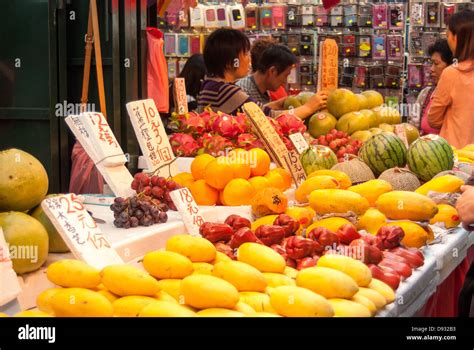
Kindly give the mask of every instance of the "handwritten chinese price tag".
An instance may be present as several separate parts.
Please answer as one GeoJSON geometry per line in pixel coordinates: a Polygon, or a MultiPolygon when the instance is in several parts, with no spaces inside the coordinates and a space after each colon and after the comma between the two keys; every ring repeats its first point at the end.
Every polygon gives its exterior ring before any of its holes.
{"type": "Polygon", "coordinates": [[[187,113],[188,113],[187,97],[185,83],[185,79],[183,78],[175,78],[174,81],[174,91],[176,111],[179,115],[183,115],[187,113]]]}
{"type": "MultiPolygon", "coordinates": [[[[29,246],[15,246],[9,247],[5,240],[3,232],[0,226],[0,306],[4,305],[8,303],[17,297],[21,292],[21,288],[19,284],[17,276],[13,269],[12,262],[10,258],[10,247],[13,252],[20,251],[20,247],[23,250],[29,246]]],[[[32,252],[33,257],[34,252],[32,252]]]]}
{"type": "Polygon", "coordinates": [[[131,102],[126,105],[129,116],[142,151],[145,157],[148,171],[153,171],[166,164],[170,164],[170,168],[163,168],[159,170],[157,175],[167,177],[176,175],[179,172],[175,163],[171,163],[175,158],[160,116],[153,99],[149,99],[131,102]]]}
{"type": "Polygon", "coordinates": [[[289,151],[285,158],[286,161],[291,170],[292,175],[293,175],[296,186],[299,187],[306,179],[306,175],[302,166],[298,152],[294,150],[290,151],[289,151]]]}
{"type": "Polygon", "coordinates": [[[309,148],[309,146],[305,138],[304,137],[301,133],[298,132],[290,135],[289,136],[289,137],[295,147],[297,152],[300,154],[304,152],[305,150],[309,148]]]}
{"type": "Polygon", "coordinates": [[[318,90],[329,90],[337,89],[338,85],[338,45],[334,39],[326,39],[323,43],[320,48],[319,58],[320,66],[319,64],[318,85],[318,90]]]}
{"type": "Polygon", "coordinates": [[[402,140],[408,150],[409,146],[407,138],[406,131],[403,125],[401,124],[397,124],[399,125],[395,125],[394,131],[397,136],[402,140]]]}
{"type": "Polygon", "coordinates": [[[112,264],[122,264],[123,261],[107,240],[93,219],[86,210],[83,204],[75,194],[67,194],[44,199],[41,205],[44,211],[76,258],[84,261],[90,265],[99,269],[112,264]]]}
{"type": "Polygon", "coordinates": [[[195,236],[201,236],[199,232],[200,226],[204,223],[204,219],[197,204],[188,188],[182,188],[177,190],[170,192],[170,196],[178,211],[182,217],[184,223],[190,235],[195,236]]]}
{"type": "Polygon", "coordinates": [[[106,119],[102,113],[94,112],[90,112],[81,114],[82,121],[85,127],[85,129],[91,137],[90,138],[92,144],[96,150],[97,155],[99,159],[98,161],[108,167],[108,166],[112,167],[125,164],[127,160],[108,123],[106,119]]]}

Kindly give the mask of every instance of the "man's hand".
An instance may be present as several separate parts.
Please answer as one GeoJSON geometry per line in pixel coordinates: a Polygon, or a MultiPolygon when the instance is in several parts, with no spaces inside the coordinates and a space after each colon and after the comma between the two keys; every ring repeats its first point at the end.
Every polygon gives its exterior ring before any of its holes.
{"type": "Polygon", "coordinates": [[[326,108],[328,96],[328,93],[325,91],[320,91],[310,98],[306,104],[307,105],[315,112],[322,109],[326,108]]]}
{"type": "Polygon", "coordinates": [[[456,207],[458,214],[463,225],[466,229],[470,230],[474,229],[467,226],[474,224],[474,186],[461,186],[461,190],[463,193],[457,202],[456,207]]]}

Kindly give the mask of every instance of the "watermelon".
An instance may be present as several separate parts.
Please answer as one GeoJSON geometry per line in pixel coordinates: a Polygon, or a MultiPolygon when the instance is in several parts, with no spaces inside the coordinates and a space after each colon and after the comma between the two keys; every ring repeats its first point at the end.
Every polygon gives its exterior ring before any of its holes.
{"type": "Polygon", "coordinates": [[[404,167],[406,163],[406,148],[402,140],[394,134],[384,132],[373,136],[365,142],[359,152],[359,157],[369,166],[376,176],[378,176],[386,170],[395,167],[404,167]]]}
{"type": "Polygon", "coordinates": [[[432,134],[421,137],[412,143],[408,151],[407,161],[410,170],[418,176],[422,181],[430,181],[434,176],[443,171],[452,170],[454,163],[454,154],[452,148],[446,140],[438,135],[430,135],[432,134]]]}
{"type": "Polygon", "coordinates": [[[300,157],[301,162],[305,172],[308,175],[316,170],[325,169],[331,169],[337,162],[337,158],[333,151],[328,147],[317,145],[309,148],[302,153],[300,157]]]}

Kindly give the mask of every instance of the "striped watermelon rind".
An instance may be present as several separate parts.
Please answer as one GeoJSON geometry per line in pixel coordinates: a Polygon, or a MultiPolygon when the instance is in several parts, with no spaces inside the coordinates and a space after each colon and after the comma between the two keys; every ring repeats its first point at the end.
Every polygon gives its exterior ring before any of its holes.
{"type": "Polygon", "coordinates": [[[402,140],[397,136],[391,133],[381,133],[373,136],[365,142],[359,152],[359,157],[367,164],[377,177],[386,170],[396,167],[404,167],[406,163],[407,150],[402,140]]]}
{"type": "Polygon", "coordinates": [[[408,165],[411,171],[417,175],[422,181],[430,181],[434,176],[443,171],[452,170],[454,163],[454,154],[452,148],[445,139],[438,135],[425,135],[412,143],[408,151],[407,160],[408,165]]]}
{"type": "Polygon", "coordinates": [[[300,160],[307,176],[314,171],[322,169],[331,169],[337,162],[337,158],[333,151],[329,148],[324,146],[317,145],[311,147],[306,150],[300,155],[300,160]]]}

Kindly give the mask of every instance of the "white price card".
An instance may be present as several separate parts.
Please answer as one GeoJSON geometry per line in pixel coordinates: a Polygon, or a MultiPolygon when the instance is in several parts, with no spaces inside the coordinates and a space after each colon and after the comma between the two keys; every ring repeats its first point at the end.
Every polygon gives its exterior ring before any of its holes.
{"type": "Polygon", "coordinates": [[[187,188],[180,188],[182,189],[175,190],[170,193],[171,198],[181,216],[189,234],[193,236],[201,236],[199,232],[199,228],[204,222],[204,218],[189,189],[187,188]]]}
{"type": "Polygon", "coordinates": [[[185,84],[185,79],[183,78],[175,78],[174,81],[174,90],[175,104],[176,112],[180,115],[185,115],[187,112],[188,114],[187,96],[185,84]]]}
{"type": "Polygon", "coordinates": [[[147,99],[126,103],[127,110],[136,135],[147,164],[147,171],[152,172],[160,168],[156,175],[161,176],[168,177],[176,175],[179,171],[175,162],[176,157],[173,153],[169,140],[159,113],[153,100],[147,99]],[[169,167],[164,166],[169,163],[169,167]]]}
{"type": "Polygon", "coordinates": [[[295,182],[297,188],[298,187],[306,180],[306,175],[300,160],[300,157],[297,151],[292,150],[288,152],[288,156],[286,157],[286,161],[287,161],[292,173],[295,178],[295,182]]]}
{"type": "Polygon", "coordinates": [[[31,253],[31,259],[38,259],[38,252],[35,253],[34,249],[28,249],[30,248],[34,248],[34,246],[20,246],[22,247],[14,246],[11,247],[7,244],[1,227],[0,228],[0,306],[2,306],[17,298],[17,297],[21,292],[21,288],[16,273],[14,272],[10,253],[10,249],[15,254],[21,251],[23,256],[23,252],[31,253]]]}
{"type": "Polygon", "coordinates": [[[303,135],[299,132],[289,135],[289,137],[295,147],[297,152],[300,154],[301,154],[306,150],[310,147],[309,146],[306,140],[303,135]]]}
{"type": "Polygon", "coordinates": [[[77,195],[71,193],[48,198],[43,200],[41,204],[44,211],[75,257],[98,269],[101,269],[106,266],[116,264],[123,264],[123,261],[107,240],[95,221],[86,210],[83,204],[77,195]]]}

